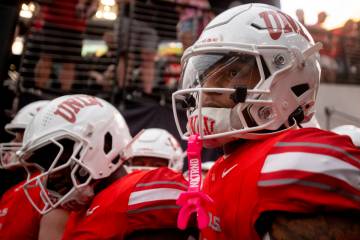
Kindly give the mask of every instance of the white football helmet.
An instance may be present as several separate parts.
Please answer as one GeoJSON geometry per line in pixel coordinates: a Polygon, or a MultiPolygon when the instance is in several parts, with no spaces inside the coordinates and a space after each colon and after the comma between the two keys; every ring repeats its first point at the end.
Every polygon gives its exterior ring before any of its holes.
{"type": "MultiPolygon", "coordinates": [[[[29,124],[34,117],[40,110],[43,107],[51,101],[45,100],[41,100],[29,104],[20,109],[11,122],[5,125],[5,130],[10,133],[16,136],[17,133],[23,134],[27,125],[29,124]]],[[[16,151],[19,150],[22,145],[22,139],[15,138],[13,141],[6,143],[0,143],[0,168],[8,169],[13,168],[19,167],[21,165],[16,156],[16,151]]]]}
{"type": "Polygon", "coordinates": [[[38,167],[43,173],[31,179],[28,179],[24,186],[25,192],[32,205],[42,214],[46,213],[60,205],[69,210],[78,210],[77,207],[87,204],[94,195],[93,189],[95,180],[109,177],[123,162],[123,150],[130,141],[131,137],[127,124],[119,111],[106,101],[92,96],[84,95],[69,95],[54,99],[40,111],[26,129],[22,148],[17,153],[25,166],[30,165],[38,167]],[[42,190],[40,194],[44,205],[40,206],[35,204],[28,192],[31,187],[38,187],[42,190]]]}
{"type": "Polygon", "coordinates": [[[360,148],[360,128],[353,125],[342,125],[337,127],[336,127],[331,130],[332,131],[340,135],[346,135],[350,137],[354,145],[360,148]]]}
{"type": "Polygon", "coordinates": [[[137,170],[149,170],[157,168],[156,166],[152,166],[149,162],[147,166],[137,165],[133,160],[134,158],[145,157],[149,157],[159,159],[163,159],[167,161],[167,165],[169,168],[179,172],[181,172],[183,167],[183,152],[179,143],[169,132],[163,129],[157,128],[150,128],[144,130],[137,135],[132,143],[128,147],[125,154],[127,160],[129,164],[128,168],[130,171],[137,170]]]}
{"type": "Polygon", "coordinates": [[[197,41],[186,50],[182,58],[182,71],[180,89],[173,94],[173,109],[178,130],[183,139],[187,140],[190,134],[199,134],[204,143],[204,147],[215,147],[220,146],[227,142],[240,138],[253,139],[275,134],[279,132],[296,126],[296,122],[300,123],[309,121],[314,113],[314,106],[320,79],[319,51],[321,44],[315,44],[307,30],[299,22],[275,7],[263,4],[254,3],[234,7],[220,14],[209,23],[197,41]],[[177,112],[177,108],[180,102],[187,111],[188,122],[185,129],[181,128],[177,112]]]}
{"type": "Polygon", "coordinates": [[[5,125],[5,130],[10,133],[14,135],[19,131],[25,131],[26,126],[29,124],[34,117],[46,104],[50,102],[49,100],[40,100],[31,103],[27,105],[20,109],[11,122],[5,125]]]}

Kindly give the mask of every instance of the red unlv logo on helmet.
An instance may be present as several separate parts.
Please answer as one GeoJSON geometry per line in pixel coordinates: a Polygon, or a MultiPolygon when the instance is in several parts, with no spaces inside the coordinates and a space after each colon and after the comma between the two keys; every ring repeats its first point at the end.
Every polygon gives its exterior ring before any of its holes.
{"type": "Polygon", "coordinates": [[[67,99],[58,105],[57,109],[54,113],[55,115],[59,115],[60,116],[66,120],[72,123],[76,122],[76,116],[79,111],[83,108],[90,106],[98,105],[98,106],[102,107],[102,104],[95,97],[85,96],[76,96],[78,97],[74,97],[67,99]]]}
{"type": "Polygon", "coordinates": [[[309,41],[311,41],[310,40],[303,30],[301,26],[296,22],[288,15],[279,11],[264,11],[259,14],[262,19],[263,17],[263,19],[268,30],[271,38],[275,40],[279,39],[282,34],[285,33],[295,32],[301,35],[309,41]],[[272,22],[275,22],[276,26],[274,27],[272,22]]]}
{"type": "MultiPolygon", "coordinates": [[[[214,133],[214,129],[215,121],[212,119],[205,116],[203,116],[203,134],[205,135],[209,135],[214,133]]],[[[200,133],[199,126],[198,115],[196,115],[191,117],[190,116],[188,124],[192,133],[200,133]]]]}

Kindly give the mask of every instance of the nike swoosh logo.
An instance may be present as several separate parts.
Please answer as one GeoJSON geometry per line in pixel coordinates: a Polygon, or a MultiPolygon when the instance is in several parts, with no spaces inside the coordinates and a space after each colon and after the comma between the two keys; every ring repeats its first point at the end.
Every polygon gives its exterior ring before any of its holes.
{"type": "Polygon", "coordinates": [[[96,209],[100,207],[98,204],[97,206],[96,206],[92,208],[87,210],[86,215],[87,216],[92,215],[90,214],[94,214],[93,213],[96,209]]]}
{"type": "Polygon", "coordinates": [[[223,179],[228,173],[229,175],[230,171],[231,171],[239,164],[236,164],[234,165],[228,169],[226,171],[225,168],[221,176],[223,179]]]}

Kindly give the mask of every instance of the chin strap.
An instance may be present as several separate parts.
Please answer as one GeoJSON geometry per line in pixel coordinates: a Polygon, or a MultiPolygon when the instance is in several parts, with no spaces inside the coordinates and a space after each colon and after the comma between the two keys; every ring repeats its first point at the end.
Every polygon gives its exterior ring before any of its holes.
{"type": "Polygon", "coordinates": [[[187,150],[189,174],[189,182],[188,191],[181,193],[179,197],[176,202],[181,208],[179,212],[177,224],[179,229],[185,229],[192,213],[196,213],[198,225],[198,229],[202,229],[208,226],[209,221],[209,217],[204,207],[203,206],[207,203],[213,202],[213,200],[206,194],[200,190],[202,176],[201,163],[202,140],[200,140],[198,134],[189,137],[187,150]]]}

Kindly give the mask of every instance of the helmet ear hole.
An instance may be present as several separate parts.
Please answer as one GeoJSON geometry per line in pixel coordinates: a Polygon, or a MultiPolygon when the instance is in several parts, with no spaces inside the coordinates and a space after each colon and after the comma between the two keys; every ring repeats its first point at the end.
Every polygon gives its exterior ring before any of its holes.
{"type": "Polygon", "coordinates": [[[105,154],[107,154],[111,151],[113,147],[112,144],[113,146],[112,141],[113,143],[112,139],[112,135],[108,132],[107,132],[104,137],[104,144],[103,149],[105,154]]]}

